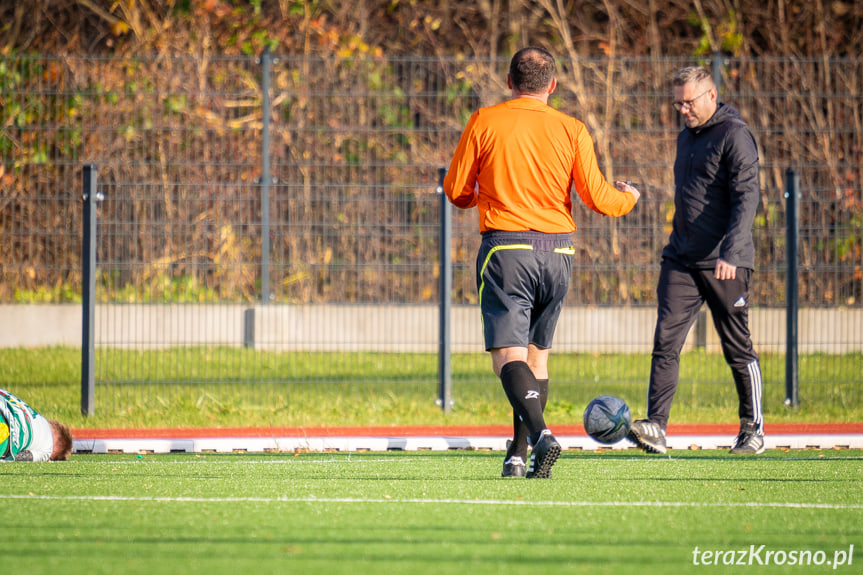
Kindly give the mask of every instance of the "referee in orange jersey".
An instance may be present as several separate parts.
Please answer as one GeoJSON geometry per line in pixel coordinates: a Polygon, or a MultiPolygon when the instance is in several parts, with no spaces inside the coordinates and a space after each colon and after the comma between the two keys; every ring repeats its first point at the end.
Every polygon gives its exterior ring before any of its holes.
{"type": "Polygon", "coordinates": [[[475,264],[485,346],[491,355],[493,367],[513,408],[514,435],[503,463],[503,477],[548,478],[562,448],[547,427],[542,414],[548,398],[548,356],[560,312],[568,289],[574,251],[571,235],[576,229],[571,213],[573,186],[584,203],[598,213],[619,217],[631,211],[641,195],[637,189],[625,183],[609,184],[599,170],[592,139],[583,123],[547,105],[557,85],[553,55],[541,48],[527,47],[514,54],[506,80],[513,96],[505,102],[475,111],[462,134],[444,182],[445,193],[454,205],[464,209],[478,207],[482,242],[475,264]],[[532,446],[530,461],[526,466],[528,443],[532,446]]]}

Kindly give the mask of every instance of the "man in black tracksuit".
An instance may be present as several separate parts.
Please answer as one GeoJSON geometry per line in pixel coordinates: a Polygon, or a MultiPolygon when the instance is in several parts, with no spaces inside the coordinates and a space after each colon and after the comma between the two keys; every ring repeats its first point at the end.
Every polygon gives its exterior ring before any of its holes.
{"type": "Polygon", "coordinates": [[[708,70],[691,66],[678,72],[673,81],[674,106],[681,114],[687,127],[679,133],[675,166],[675,211],[671,236],[662,253],[661,271],[657,289],[658,307],[649,386],[647,419],[633,421],[629,438],[645,450],[658,453],[666,453],[665,431],[673,398],[678,384],[680,352],[686,337],[702,305],[707,303],[720,339],[724,356],[731,369],[739,398],[740,432],[731,453],[762,453],[764,448],[762,406],[762,381],[758,358],[751,341],[748,320],[750,279],[754,268],[754,248],[751,228],[759,200],[758,153],[754,137],[736,109],[729,105],[718,103],[716,87],[708,70]]]}

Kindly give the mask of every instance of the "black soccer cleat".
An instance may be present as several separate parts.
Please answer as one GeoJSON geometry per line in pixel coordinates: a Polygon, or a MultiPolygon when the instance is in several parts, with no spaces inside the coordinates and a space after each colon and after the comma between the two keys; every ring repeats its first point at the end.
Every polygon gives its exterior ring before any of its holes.
{"type": "Polygon", "coordinates": [[[501,476],[504,477],[516,477],[518,478],[525,477],[526,473],[526,465],[524,459],[520,456],[511,456],[504,461],[501,476]]]}
{"type": "Polygon", "coordinates": [[[530,458],[530,464],[526,474],[526,478],[551,478],[551,469],[559,457],[561,452],[561,447],[552,434],[550,430],[546,429],[541,432],[540,438],[533,447],[530,458]]]}
{"type": "Polygon", "coordinates": [[[740,431],[736,439],[735,444],[729,452],[732,454],[760,454],[764,452],[765,448],[764,436],[755,423],[746,421],[741,423],[740,431]]]}
{"type": "Polygon", "coordinates": [[[640,419],[632,422],[627,438],[643,450],[652,453],[663,454],[667,453],[666,437],[665,433],[659,424],[647,419],[640,419]]]}

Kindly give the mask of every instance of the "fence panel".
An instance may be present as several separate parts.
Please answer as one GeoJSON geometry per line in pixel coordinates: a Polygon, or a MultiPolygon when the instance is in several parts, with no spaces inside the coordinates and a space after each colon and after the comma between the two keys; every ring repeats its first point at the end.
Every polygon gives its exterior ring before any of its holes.
{"type": "MultiPolygon", "coordinates": [[[[135,59],[9,55],[0,59],[0,302],[76,301],[80,294],[81,166],[96,163],[104,199],[99,208],[97,381],[119,409],[141,383],[159,397],[185,386],[215,383],[254,402],[283,401],[283,383],[396,382],[411,393],[435,397],[437,328],[439,215],[434,191],[439,167],[446,166],[466,120],[475,108],[508,98],[503,80],[508,62],[366,57],[331,59],[274,55],[267,74],[259,58],[141,56],[135,59]],[[265,125],[269,139],[269,155],[261,153],[265,125]]],[[[785,240],[784,171],[792,166],[801,179],[800,296],[801,394],[844,390],[841,401],[860,400],[863,349],[861,223],[863,208],[863,60],[725,59],[711,63],[722,78],[721,99],[737,106],[756,134],[761,155],[762,200],[755,227],[759,266],[754,285],[753,333],[769,379],[782,388],[784,342],[785,240]]],[[[601,218],[574,200],[576,259],[571,290],[555,343],[557,352],[587,354],[576,369],[554,377],[591,394],[598,385],[626,385],[632,395],[643,393],[652,334],[658,255],[669,233],[673,204],[672,165],[680,122],[670,103],[670,76],[688,61],[648,58],[560,62],[560,86],[551,104],[587,122],[607,178],[629,178],[645,193],[635,212],[621,219],[601,218]],[[594,362],[606,354],[611,354],[608,369],[594,362]]],[[[473,262],[479,241],[475,212],[453,211],[453,345],[456,388],[494,383],[481,349],[473,262]]],[[[684,364],[685,380],[729,388],[727,371],[713,363],[719,347],[704,317],[686,346],[708,352],[684,364]]]]}

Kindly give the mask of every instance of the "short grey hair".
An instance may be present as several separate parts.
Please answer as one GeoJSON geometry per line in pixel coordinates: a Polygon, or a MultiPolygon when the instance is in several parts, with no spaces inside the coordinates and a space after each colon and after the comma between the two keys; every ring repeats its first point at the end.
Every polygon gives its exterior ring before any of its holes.
{"type": "Polygon", "coordinates": [[[691,66],[682,69],[676,73],[673,79],[673,86],[683,86],[687,84],[707,82],[711,87],[715,87],[711,72],[705,68],[700,66],[691,66]]]}

